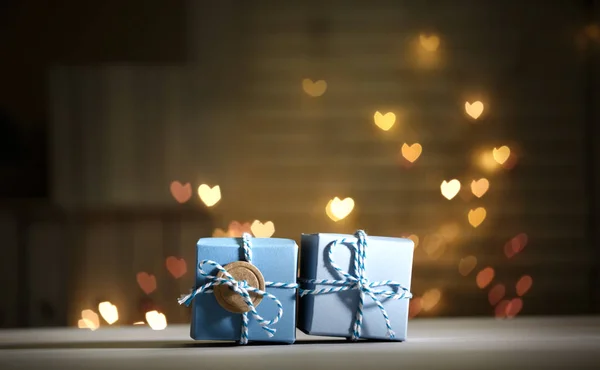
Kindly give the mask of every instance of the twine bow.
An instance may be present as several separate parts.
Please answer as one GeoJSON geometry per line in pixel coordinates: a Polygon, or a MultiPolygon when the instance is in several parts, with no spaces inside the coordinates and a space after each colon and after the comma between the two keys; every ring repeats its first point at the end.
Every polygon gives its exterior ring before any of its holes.
{"type": "Polygon", "coordinates": [[[412,294],[404,287],[400,283],[390,280],[375,282],[370,282],[365,276],[365,266],[367,243],[366,234],[363,230],[359,230],[355,233],[356,241],[346,238],[334,240],[330,246],[328,255],[329,263],[338,273],[344,277],[344,280],[314,279],[299,279],[303,283],[321,285],[328,285],[335,286],[330,288],[310,289],[299,289],[300,296],[311,294],[315,295],[332,293],[349,290],[359,290],[359,300],[351,338],[354,342],[360,338],[363,319],[363,310],[365,295],[368,295],[378,307],[384,318],[387,330],[387,335],[390,339],[395,337],[388,314],[380,300],[377,296],[381,296],[388,299],[408,299],[412,298],[412,294]],[[334,262],[332,254],[333,249],[338,244],[345,244],[351,246],[354,251],[354,276],[345,271],[334,262]],[[383,286],[399,288],[400,292],[393,290],[382,290],[372,289],[383,286]]]}
{"type": "MultiPolygon", "coordinates": [[[[248,285],[246,281],[239,281],[226,271],[224,267],[217,262],[212,260],[201,260],[198,265],[198,270],[201,275],[207,278],[208,282],[200,287],[194,290],[189,294],[181,297],[178,301],[179,305],[184,304],[189,307],[196,295],[213,293],[213,286],[226,285],[241,297],[250,310],[242,314],[242,321],[241,334],[239,344],[248,344],[248,333],[249,315],[251,315],[259,324],[269,337],[272,337],[277,330],[270,327],[276,323],[283,317],[283,306],[276,296],[267,292],[248,285]],[[250,296],[249,292],[271,299],[277,305],[278,309],[276,316],[270,320],[266,320],[257,312],[250,296]],[[220,277],[207,273],[203,268],[204,265],[209,265],[223,273],[224,277],[220,277]]],[[[242,236],[244,255],[247,262],[252,263],[252,252],[251,235],[245,232],[242,236]]],[[[298,288],[298,284],[294,284],[270,282],[265,282],[265,287],[271,287],[293,289],[298,288]]]]}

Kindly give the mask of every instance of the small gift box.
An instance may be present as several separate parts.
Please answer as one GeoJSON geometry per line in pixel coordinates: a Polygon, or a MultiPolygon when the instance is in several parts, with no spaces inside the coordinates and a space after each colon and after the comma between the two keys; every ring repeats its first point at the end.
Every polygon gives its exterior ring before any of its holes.
{"type": "Polygon", "coordinates": [[[296,283],[298,248],[294,240],[274,238],[253,238],[246,232],[242,238],[201,238],[197,244],[197,258],[196,285],[190,294],[180,299],[179,304],[192,304],[191,337],[197,340],[237,340],[241,345],[251,341],[269,341],[291,343],[295,342],[297,285],[296,283]]]}
{"type": "Polygon", "coordinates": [[[410,288],[413,258],[414,243],[408,239],[385,237],[369,237],[360,229],[354,236],[335,234],[303,234],[301,239],[300,258],[300,276],[299,329],[310,335],[346,337],[355,340],[362,338],[376,339],[405,340],[407,335],[408,309],[411,296],[410,288]]]}

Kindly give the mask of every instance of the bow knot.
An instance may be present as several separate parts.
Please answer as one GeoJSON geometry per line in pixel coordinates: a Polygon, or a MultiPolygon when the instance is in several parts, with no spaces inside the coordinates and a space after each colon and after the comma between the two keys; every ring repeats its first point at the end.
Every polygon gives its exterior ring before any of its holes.
{"type": "Polygon", "coordinates": [[[303,283],[330,285],[335,286],[330,288],[312,289],[300,289],[300,295],[304,296],[308,294],[325,294],[355,289],[359,291],[359,300],[351,340],[358,340],[360,337],[363,318],[364,295],[368,295],[378,307],[385,321],[388,337],[394,338],[395,334],[392,329],[388,314],[378,296],[390,299],[396,299],[411,298],[412,294],[405,288],[400,283],[390,280],[375,282],[370,282],[365,275],[365,265],[367,244],[366,233],[362,230],[358,230],[355,234],[355,242],[346,238],[334,240],[330,246],[328,253],[329,264],[344,278],[343,280],[313,279],[301,279],[303,283]],[[354,259],[353,258],[354,276],[344,270],[334,262],[332,253],[334,248],[337,244],[344,244],[348,245],[353,249],[354,259]],[[371,288],[386,286],[394,288],[399,288],[401,292],[393,290],[377,290],[371,288]]]}
{"type": "MultiPolygon", "coordinates": [[[[190,305],[197,294],[206,293],[213,293],[213,286],[225,285],[229,286],[236,294],[240,295],[250,311],[242,313],[242,328],[240,340],[240,344],[248,344],[248,316],[252,315],[269,337],[273,337],[276,331],[270,326],[277,323],[283,315],[283,308],[282,304],[277,297],[272,294],[249,285],[246,280],[238,281],[221,265],[217,262],[212,260],[203,260],[198,263],[198,272],[206,278],[207,282],[187,295],[182,297],[178,300],[179,304],[190,305]],[[258,314],[250,296],[250,292],[271,300],[277,305],[278,310],[276,315],[272,320],[267,320],[258,314]],[[206,272],[203,268],[204,265],[210,265],[225,277],[220,277],[206,272]]],[[[248,233],[244,233],[242,238],[244,253],[247,262],[252,263],[252,250],[251,237],[248,233]]],[[[298,285],[294,283],[265,282],[265,286],[269,287],[289,289],[296,289],[298,285]]]]}

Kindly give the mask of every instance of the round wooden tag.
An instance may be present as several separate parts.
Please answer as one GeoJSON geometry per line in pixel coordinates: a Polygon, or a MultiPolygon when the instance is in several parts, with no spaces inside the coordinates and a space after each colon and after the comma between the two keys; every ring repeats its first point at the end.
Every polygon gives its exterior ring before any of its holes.
{"type": "MultiPolygon", "coordinates": [[[[263,275],[257,267],[245,261],[236,261],[224,266],[225,270],[236,280],[240,282],[245,280],[248,285],[263,291],[265,290],[265,283],[263,275]]],[[[242,313],[250,311],[250,309],[241,296],[235,292],[229,285],[220,285],[213,288],[214,294],[217,301],[225,310],[235,313],[242,313]]],[[[252,292],[249,292],[253,304],[256,308],[260,303],[263,297],[252,292]]],[[[225,278],[223,273],[219,272],[216,277],[225,278]]]]}

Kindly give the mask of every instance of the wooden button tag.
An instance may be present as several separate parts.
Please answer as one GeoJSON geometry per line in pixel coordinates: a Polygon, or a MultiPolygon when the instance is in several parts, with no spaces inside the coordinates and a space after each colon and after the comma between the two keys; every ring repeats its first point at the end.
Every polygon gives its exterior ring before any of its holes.
{"type": "MultiPolygon", "coordinates": [[[[240,282],[245,280],[247,285],[265,291],[265,281],[263,275],[257,267],[245,261],[235,261],[223,267],[234,279],[240,282]]],[[[214,295],[218,303],[227,311],[235,313],[244,313],[250,311],[250,309],[242,297],[237,293],[228,285],[220,285],[213,287],[214,295]]],[[[263,297],[252,292],[248,292],[254,306],[257,307],[261,302],[263,297]]],[[[220,278],[225,278],[224,273],[220,272],[216,276],[220,278]]]]}

